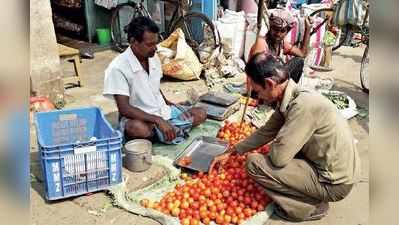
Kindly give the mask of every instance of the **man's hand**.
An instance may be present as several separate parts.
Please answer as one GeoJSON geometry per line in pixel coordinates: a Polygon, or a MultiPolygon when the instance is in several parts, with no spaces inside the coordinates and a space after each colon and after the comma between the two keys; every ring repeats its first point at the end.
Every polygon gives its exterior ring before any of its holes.
{"type": "Polygon", "coordinates": [[[217,164],[219,164],[219,168],[226,163],[227,159],[229,158],[231,154],[235,152],[235,148],[234,146],[230,146],[228,150],[224,153],[220,155],[215,157],[212,162],[209,169],[209,173],[211,173],[214,169],[217,164]]]}
{"type": "Polygon", "coordinates": [[[228,152],[215,157],[212,162],[209,169],[209,173],[212,173],[216,165],[219,165],[219,168],[226,163],[227,160],[231,154],[232,153],[228,152]]]}
{"type": "Polygon", "coordinates": [[[184,111],[179,117],[181,120],[188,121],[192,121],[193,119],[193,118],[192,114],[188,111],[184,111]]]}
{"type": "Polygon", "coordinates": [[[310,29],[312,28],[313,24],[313,19],[311,17],[307,16],[305,18],[305,28],[309,30],[310,29]]]}
{"type": "Polygon", "coordinates": [[[176,137],[176,133],[174,129],[173,130],[173,126],[166,121],[161,118],[156,122],[157,127],[161,130],[161,131],[166,139],[166,141],[171,141],[175,139],[176,137]]]}

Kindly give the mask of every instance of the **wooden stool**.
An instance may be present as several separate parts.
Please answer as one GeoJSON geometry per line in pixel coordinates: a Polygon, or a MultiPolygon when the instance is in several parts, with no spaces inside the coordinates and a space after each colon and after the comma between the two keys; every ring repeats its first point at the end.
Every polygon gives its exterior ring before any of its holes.
{"type": "Polygon", "coordinates": [[[80,77],[80,54],[78,49],[71,48],[61,44],[58,44],[59,54],[60,58],[66,60],[72,60],[74,67],[75,72],[75,76],[62,78],[65,84],[69,83],[76,84],[77,82],[77,86],[82,87],[82,83],[80,77]]]}

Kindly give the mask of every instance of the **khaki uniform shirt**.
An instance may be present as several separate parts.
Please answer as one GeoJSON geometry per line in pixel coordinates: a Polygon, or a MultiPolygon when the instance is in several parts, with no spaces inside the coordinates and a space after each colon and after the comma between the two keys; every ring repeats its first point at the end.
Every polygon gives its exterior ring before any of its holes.
{"type": "Polygon", "coordinates": [[[243,153],[257,148],[274,140],[271,144],[271,149],[269,155],[270,159],[274,166],[279,167],[284,167],[294,158],[297,153],[301,151],[306,160],[315,168],[319,175],[319,181],[334,184],[351,184],[357,182],[360,177],[360,159],[356,149],[353,136],[350,128],[347,122],[341,115],[334,104],[329,100],[317,92],[303,89],[299,87],[293,80],[289,80],[281,103],[266,124],[236,146],[238,152],[243,153]]]}

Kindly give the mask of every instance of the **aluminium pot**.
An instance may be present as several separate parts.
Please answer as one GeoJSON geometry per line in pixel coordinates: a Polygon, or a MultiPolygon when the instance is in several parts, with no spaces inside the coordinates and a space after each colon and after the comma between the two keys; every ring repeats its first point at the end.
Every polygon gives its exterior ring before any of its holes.
{"type": "Polygon", "coordinates": [[[132,140],[128,142],[124,145],[124,150],[125,156],[123,161],[124,165],[124,167],[133,172],[141,172],[145,171],[151,167],[152,163],[152,143],[149,141],[145,139],[135,139],[137,140],[132,140]]]}

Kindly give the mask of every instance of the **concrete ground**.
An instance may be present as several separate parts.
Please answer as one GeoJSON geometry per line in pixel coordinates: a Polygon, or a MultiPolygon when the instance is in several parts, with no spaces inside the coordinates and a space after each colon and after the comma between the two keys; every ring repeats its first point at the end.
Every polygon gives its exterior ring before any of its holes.
{"type": "MultiPolygon", "coordinates": [[[[31,223],[37,225],[48,224],[46,225],[77,224],[89,225],[94,224],[101,225],[109,224],[154,225],[159,223],[150,219],[135,215],[118,208],[113,207],[111,199],[105,192],[101,192],[47,203],[44,199],[44,186],[40,168],[35,132],[31,125],[31,223]]],[[[298,223],[294,224],[313,225],[365,225],[369,223],[369,121],[368,117],[356,117],[348,121],[358,142],[357,146],[362,162],[362,181],[355,187],[347,198],[339,202],[330,204],[330,210],[328,216],[319,221],[298,223]]],[[[66,90],[67,108],[87,106],[100,106],[108,118],[115,126],[117,119],[116,108],[113,102],[105,98],[101,95],[103,84],[104,70],[108,64],[118,53],[110,51],[96,53],[94,60],[83,60],[82,69],[83,87],[66,90]]],[[[359,107],[368,111],[368,95],[363,93],[360,89],[359,73],[361,56],[363,52],[362,48],[341,47],[333,56],[333,62],[334,72],[317,73],[322,76],[332,76],[336,82],[333,89],[344,91],[354,99],[359,107]]],[[[161,86],[168,99],[176,102],[185,101],[184,89],[190,86],[202,93],[207,90],[202,80],[185,83],[170,81],[164,81],[161,86]]],[[[144,173],[134,173],[124,170],[123,174],[128,174],[130,178],[129,189],[134,190],[149,184],[163,175],[162,168],[153,167],[144,173]]],[[[265,225],[286,225],[290,224],[273,215],[265,225]]],[[[72,74],[73,69],[71,64],[67,62],[62,63],[64,75],[72,74]]]]}

